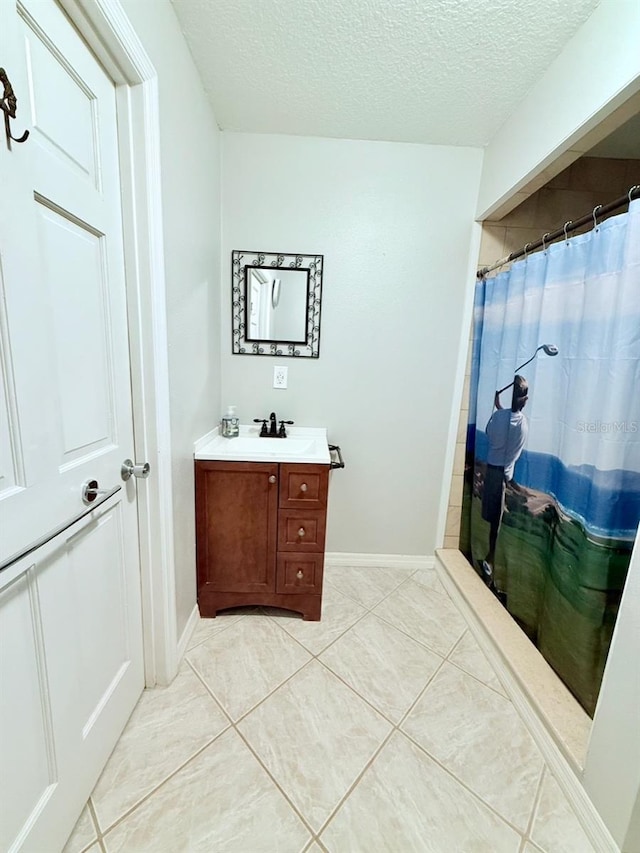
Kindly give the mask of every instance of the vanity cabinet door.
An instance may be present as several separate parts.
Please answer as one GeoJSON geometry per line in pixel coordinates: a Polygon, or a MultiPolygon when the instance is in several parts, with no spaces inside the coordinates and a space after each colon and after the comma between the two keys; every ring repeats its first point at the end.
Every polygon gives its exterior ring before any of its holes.
{"type": "Polygon", "coordinates": [[[254,463],[198,461],[196,465],[196,508],[198,587],[221,592],[266,592],[275,590],[279,471],[277,463],[254,463]]]}

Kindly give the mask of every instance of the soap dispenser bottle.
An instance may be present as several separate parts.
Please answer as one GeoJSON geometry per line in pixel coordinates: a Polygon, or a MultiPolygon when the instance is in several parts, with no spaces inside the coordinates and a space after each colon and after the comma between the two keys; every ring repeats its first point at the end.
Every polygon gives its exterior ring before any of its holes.
{"type": "Polygon", "coordinates": [[[223,437],[231,438],[239,436],[239,419],[235,413],[235,406],[229,406],[226,413],[223,417],[221,423],[221,433],[223,437]]]}

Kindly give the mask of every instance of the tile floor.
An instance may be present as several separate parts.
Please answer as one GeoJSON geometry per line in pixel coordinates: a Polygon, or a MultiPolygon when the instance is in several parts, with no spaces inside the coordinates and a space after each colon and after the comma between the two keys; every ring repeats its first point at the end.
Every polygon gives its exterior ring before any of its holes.
{"type": "Polygon", "coordinates": [[[145,691],[65,849],[65,853],[163,853],[227,851],[297,853],[383,853],[593,853],[593,849],[559,787],[463,619],[432,570],[337,568],[326,569],[323,620],[312,624],[284,611],[255,608],[232,611],[198,624],[177,678],[169,688],[145,691]]]}

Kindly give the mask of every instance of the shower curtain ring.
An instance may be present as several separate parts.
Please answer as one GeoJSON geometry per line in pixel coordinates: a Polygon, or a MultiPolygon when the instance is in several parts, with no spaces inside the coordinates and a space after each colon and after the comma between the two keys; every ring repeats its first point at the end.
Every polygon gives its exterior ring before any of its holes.
{"type": "Polygon", "coordinates": [[[528,247],[532,244],[529,242],[525,244],[524,249],[524,259],[526,262],[527,257],[527,253],[528,247]]]}
{"type": "Polygon", "coordinates": [[[568,226],[572,224],[572,220],[568,220],[564,225],[563,228],[565,240],[568,244],[568,239],[567,232],[568,226]]]}
{"type": "Polygon", "coordinates": [[[594,226],[594,230],[596,231],[598,230],[597,215],[597,211],[602,208],[602,204],[600,204],[593,208],[592,214],[594,226]]]}
{"type": "Polygon", "coordinates": [[[546,239],[550,234],[552,232],[546,232],[542,237],[542,245],[543,253],[546,252],[546,239]]]}
{"type": "Polygon", "coordinates": [[[628,200],[630,204],[631,202],[631,196],[634,192],[636,190],[640,189],[640,185],[635,185],[630,188],[628,195],[628,200]]]}

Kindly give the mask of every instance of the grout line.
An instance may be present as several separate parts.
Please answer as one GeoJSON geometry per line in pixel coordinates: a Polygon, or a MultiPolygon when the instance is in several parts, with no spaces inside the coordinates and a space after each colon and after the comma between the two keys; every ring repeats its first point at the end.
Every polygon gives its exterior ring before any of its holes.
{"type": "MultiPolygon", "coordinates": [[[[388,625],[402,633],[410,639],[417,643],[430,652],[446,660],[453,649],[451,648],[445,653],[436,649],[429,645],[423,640],[417,638],[401,626],[390,621],[390,618],[386,617],[381,613],[376,613],[372,611],[372,613],[388,625]]],[[[458,642],[457,639],[454,644],[458,642]]]]}
{"type": "MultiPolygon", "coordinates": [[[[468,626],[467,628],[456,642],[454,646],[446,657],[447,662],[459,670],[466,675],[471,677],[484,686],[492,690],[508,702],[511,702],[505,694],[497,690],[474,673],[467,670],[461,665],[452,660],[451,657],[466,635],[470,636],[475,644],[478,645],[468,626]]],[[[479,646],[478,648],[490,669],[500,684],[496,673],[479,646]]]]}
{"type": "MultiPolygon", "coordinates": [[[[396,586],[391,590],[383,595],[381,599],[370,606],[368,606],[361,601],[355,598],[352,594],[345,592],[337,586],[328,581],[326,582],[340,593],[358,604],[369,612],[373,611],[377,607],[390,596],[394,593],[405,583],[412,578],[416,570],[415,570],[398,582],[396,586]]],[[[374,571],[379,568],[382,568],[386,573],[396,571],[393,569],[386,569],[382,567],[373,567],[366,571],[374,571]]]]}
{"type": "MultiPolygon", "coordinates": [[[[446,662],[454,666],[512,704],[509,699],[449,659],[469,629],[468,621],[461,615],[466,627],[444,656],[374,611],[422,569],[416,569],[402,579],[396,586],[370,607],[327,582],[337,592],[363,609],[363,613],[350,625],[317,653],[312,652],[299,640],[278,623],[278,618],[259,609],[255,612],[265,616],[285,633],[288,638],[298,644],[310,657],[254,705],[235,720],[231,716],[203,677],[187,657],[190,652],[232,627],[252,613],[247,613],[185,652],[185,661],[222,713],[228,724],[225,728],[199,749],[115,821],[102,833],[91,798],[88,802],[101,849],[106,853],[103,840],[104,836],[127,818],[178,773],[220,737],[231,729],[237,734],[268,777],[312,836],[301,849],[307,852],[315,842],[325,851],[325,846],[320,837],[396,732],[405,737],[476,800],[493,813],[503,823],[511,827],[523,839],[519,848],[522,852],[531,831],[537,809],[546,766],[543,764],[525,834],[488,803],[401,728],[446,662]],[[317,661],[332,675],[391,726],[390,730],[352,783],[317,831],[315,831],[265,765],[238,727],[241,722],[307,667],[313,660],[317,661]],[[341,639],[370,613],[389,626],[397,630],[436,656],[440,662],[412,703],[397,723],[390,719],[320,659],[321,655],[341,639]]],[[[424,587],[439,597],[446,597],[459,612],[444,586],[441,592],[424,587]]]]}
{"type": "Polygon", "coordinates": [[[545,777],[549,772],[546,762],[543,766],[538,783],[527,827],[525,834],[525,840],[529,840],[533,845],[532,835],[533,829],[537,815],[537,813],[542,795],[542,790],[545,777]]]}
{"type": "MultiPolygon", "coordinates": [[[[429,678],[427,683],[421,691],[397,724],[390,721],[392,725],[391,730],[383,740],[378,748],[359,774],[354,782],[343,796],[327,818],[319,831],[319,835],[324,831],[342,806],[353,792],[363,777],[366,772],[373,764],[385,746],[396,732],[403,734],[399,727],[424,693],[431,682],[444,663],[444,658],[429,678]]],[[[374,709],[380,714],[381,713],[378,709],[374,709]]]]}
{"type": "MultiPolygon", "coordinates": [[[[191,652],[205,643],[237,624],[243,619],[252,614],[248,613],[238,614],[238,618],[234,620],[229,620],[229,624],[217,629],[215,632],[196,643],[188,647],[184,652],[183,659],[191,652]]],[[[210,618],[213,622],[213,618],[217,619],[218,617],[200,617],[200,622],[210,618]]],[[[228,621],[224,619],[220,621],[228,621]]]]}
{"type": "MultiPolygon", "coordinates": [[[[365,609],[364,613],[357,617],[355,621],[318,652],[313,652],[305,646],[303,642],[292,634],[283,626],[278,624],[280,618],[274,615],[264,614],[275,624],[286,633],[288,637],[298,643],[307,653],[312,655],[313,658],[317,658],[333,645],[347,633],[371,611],[365,609]]],[[[344,596],[351,602],[354,601],[347,596],[344,596]]]]}
{"type": "Polygon", "coordinates": [[[319,836],[325,831],[332,820],[335,817],[342,806],[351,795],[365,774],[370,768],[379,755],[396,731],[396,729],[393,725],[391,729],[374,752],[363,768],[357,775],[353,782],[331,811],[318,831],[317,835],[319,836]]]}
{"type": "Polygon", "coordinates": [[[202,685],[207,693],[226,718],[230,726],[234,725],[233,719],[222,704],[217,698],[203,677],[191,662],[185,658],[187,664],[196,678],[202,685]]]}
{"type": "Polygon", "coordinates": [[[419,702],[444,665],[447,660],[443,659],[442,660],[414,701],[396,725],[397,730],[401,730],[401,727],[419,702]]]}
{"type": "Polygon", "coordinates": [[[259,764],[277,789],[284,797],[290,806],[313,837],[309,841],[303,850],[316,839],[316,835],[312,827],[271,773],[245,736],[236,725],[240,722],[295,675],[312,661],[307,661],[304,665],[294,672],[286,681],[279,685],[259,703],[244,714],[235,721],[222,704],[215,696],[199,672],[189,663],[194,673],[214,700],[220,707],[223,713],[228,720],[230,725],[224,731],[233,730],[242,741],[259,764]]]}
{"type": "Polygon", "coordinates": [[[455,643],[453,647],[447,656],[447,660],[452,655],[461,643],[463,639],[469,632],[468,626],[455,643]]]}
{"type": "Polygon", "coordinates": [[[157,785],[140,799],[134,805],[130,807],[105,829],[102,836],[103,838],[141,806],[145,803],[191,762],[209,747],[230,728],[226,727],[207,742],[168,775],[157,785]]]}
{"type": "MultiPolygon", "coordinates": [[[[96,809],[92,799],[92,795],[90,795],[87,801],[87,809],[89,813],[93,826],[97,836],[97,840],[101,839],[103,835],[98,818],[96,809]]],[[[88,845],[89,848],[92,845],[88,845]]]]}
{"type": "Polygon", "coordinates": [[[463,780],[458,777],[451,769],[446,767],[440,760],[433,755],[423,746],[404,730],[399,731],[403,735],[432,761],[438,765],[441,769],[459,785],[465,789],[472,797],[495,815],[503,823],[507,825],[517,833],[522,838],[524,839],[523,830],[516,826],[513,822],[498,811],[496,807],[487,802],[463,780]]]}
{"type": "Polygon", "coordinates": [[[318,659],[318,663],[326,669],[329,674],[338,680],[360,699],[366,703],[377,715],[382,717],[386,721],[394,728],[396,727],[396,723],[384,712],[372,704],[372,702],[364,696],[358,692],[358,690],[351,685],[339,674],[335,672],[323,661],[318,659]]]}
{"type": "Polygon", "coordinates": [[[291,808],[301,821],[307,830],[311,833],[312,837],[308,844],[315,840],[317,834],[309,822],[295,804],[288,793],[284,790],[273,775],[242,732],[234,726],[234,729],[252,755],[267,775],[273,784],[285,799],[291,808]]]}
{"type": "Polygon", "coordinates": [[[475,674],[469,672],[454,661],[447,658],[447,662],[452,666],[456,668],[465,675],[473,679],[480,684],[493,692],[506,702],[513,704],[509,698],[505,694],[488,684],[475,674]]]}

